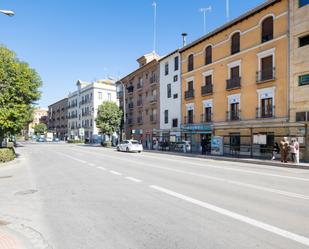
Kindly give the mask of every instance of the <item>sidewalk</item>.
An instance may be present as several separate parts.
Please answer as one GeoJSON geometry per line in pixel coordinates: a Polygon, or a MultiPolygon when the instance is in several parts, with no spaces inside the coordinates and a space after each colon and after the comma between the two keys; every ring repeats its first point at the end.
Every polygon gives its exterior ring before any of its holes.
{"type": "Polygon", "coordinates": [[[0,228],[0,249],[23,249],[25,248],[21,246],[17,239],[13,235],[6,231],[0,228]]]}
{"type": "Polygon", "coordinates": [[[230,162],[234,162],[245,163],[263,165],[268,166],[272,166],[289,168],[304,169],[308,169],[309,171],[309,163],[301,163],[297,165],[292,163],[281,163],[281,162],[277,160],[271,161],[273,160],[267,160],[248,158],[238,158],[223,156],[217,156],[193,154],[185,153],[174,152],[164,151],[148,150],[144,150],[144,151],[149,153],[164,154],[172,155],[182,157],[200,158],[213,160],[230,162]]]}

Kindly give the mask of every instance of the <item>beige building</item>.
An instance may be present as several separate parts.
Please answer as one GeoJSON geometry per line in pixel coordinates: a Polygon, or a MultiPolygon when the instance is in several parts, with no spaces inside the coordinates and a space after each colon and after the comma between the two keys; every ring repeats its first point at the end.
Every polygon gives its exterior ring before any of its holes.
{"type": "MultiPolygon", "coordinates": [[[[293,122],[300,122],[309,125],[309,0],[302,0],[298,1],[290,0],[290,120],[293,122]]],[[[309,137],[307,134],[307,148],[306,159],[309,160],[309,137]]],[[[300,135],[306,131],[303,129],[299,131],[300,135]]]]}
{"type": "Polygon", "coordinates": [[[146,148],[152,148],[153,139],[160,127],[160,97],[159,88],[160,90],[159,82],[160,66],[158,61],[159,57],[156,53],[151,53],[141,57],[137,60],[139,64],[139,68],[119,81],[124,85],[125,89],[118,93],[118,97],[120,100],[120,106],[126,111],[125,130],[126,138],[133,138],[141,141],[146,148]],[[125,100],[125,109],[124,106],[124,98],[125,100]]]}
{"type": "Polygon", "coordinates": [[[34,135],[34,126],[41,123],[45,123],[46,124],[47,117],[48,115],[48,109],[44,108],[36,108],[38,109],[34,109],[33,114],[33,121],[29,124],[28,129],[28,136],[30,137],[34,135]]]}

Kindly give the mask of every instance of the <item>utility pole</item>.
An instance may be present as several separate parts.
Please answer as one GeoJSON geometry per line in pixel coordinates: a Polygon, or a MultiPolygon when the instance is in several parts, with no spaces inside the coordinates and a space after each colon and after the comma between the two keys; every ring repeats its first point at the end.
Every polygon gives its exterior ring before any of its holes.
{"type": "Polygon", "coordinates": [[[212,7],[210,6],[206,8],[201,8],[200,11],[201,12],[203,13],[204,21],[204,34],[206,34],[206,14],[207,12],[211,12],[212,11],[212,7]]]}

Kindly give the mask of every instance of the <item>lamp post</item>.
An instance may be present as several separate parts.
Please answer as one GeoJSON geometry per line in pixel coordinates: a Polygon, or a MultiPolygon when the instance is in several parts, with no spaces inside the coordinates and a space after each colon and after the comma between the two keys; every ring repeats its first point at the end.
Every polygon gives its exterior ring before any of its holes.
{"type": "Polygon", "coordinates": [[[4,14],[11,17],[14,16],[14,12],[9,10],[0,10],[0,13],[4,14]]]}

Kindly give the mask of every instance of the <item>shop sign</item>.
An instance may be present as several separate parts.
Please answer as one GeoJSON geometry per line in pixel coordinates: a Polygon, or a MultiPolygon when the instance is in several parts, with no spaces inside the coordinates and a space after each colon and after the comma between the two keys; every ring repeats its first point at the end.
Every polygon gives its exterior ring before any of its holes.
{"type": "Polygon", "coordinates": [[[258,135],[254,135],[253,138],[253,143],[259,145],[266,145],[267,143],[267,135],[257,134],[258,135]]]}
{"type": "Polygon", "coordinates": [[[197,124],[185,124],[187,125],[182,125],[181,128],[185,130],[194,131],[212,131],[212,127],[211,125],[197,124]]]}

